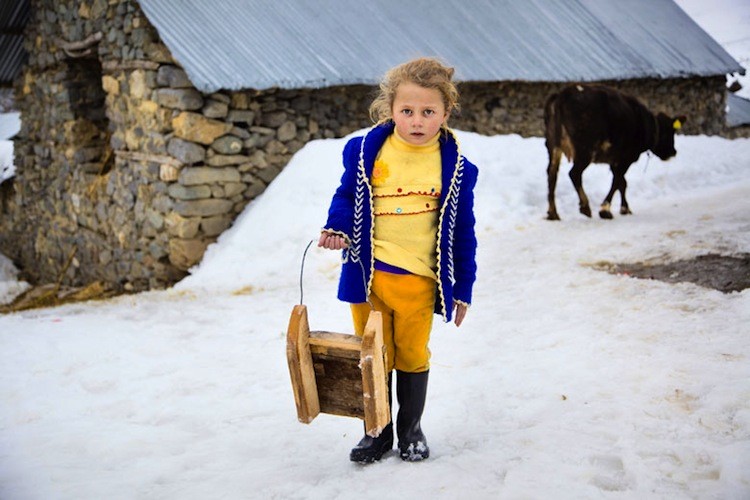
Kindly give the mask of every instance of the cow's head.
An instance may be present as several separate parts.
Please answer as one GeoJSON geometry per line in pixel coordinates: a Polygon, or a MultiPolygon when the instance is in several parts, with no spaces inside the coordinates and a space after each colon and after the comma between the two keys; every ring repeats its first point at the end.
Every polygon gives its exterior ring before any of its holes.
{"type": "Polygon", "coordinates": [[[667,160],[676,155],[676,151],[674,147],[674,136],[676,131],[680,129],[686,120],[686,116],[670,117],[664,113],[660,112],[656,117],[658,130],[657,141],[651,151],[655,154],[662,160],[667,160]]]}

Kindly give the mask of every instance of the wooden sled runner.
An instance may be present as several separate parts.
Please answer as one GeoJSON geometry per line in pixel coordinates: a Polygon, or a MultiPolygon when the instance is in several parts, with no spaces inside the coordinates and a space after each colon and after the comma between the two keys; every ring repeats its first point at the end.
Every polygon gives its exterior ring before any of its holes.
{"type": "Polygon", "coordinates": [[[306,305],[296,305],[292,311],[287,334],[287,357],[299,422],[309,423],[320,413],[360,418],[364,420],[367,434],[376,438],[390,421],[390,412],[385,367],[381,312],[371,311],[362,339],[355,335],[309,330],[306,305]]]}

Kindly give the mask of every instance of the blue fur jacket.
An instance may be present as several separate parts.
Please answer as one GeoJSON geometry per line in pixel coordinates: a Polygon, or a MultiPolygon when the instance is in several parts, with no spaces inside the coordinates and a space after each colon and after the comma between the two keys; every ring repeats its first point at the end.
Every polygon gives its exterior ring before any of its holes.
{"type": "MultiPolygon", "coordinates": [[[[394,124],[390,122],[371,128],[365,135],[351,139],[346,145],[343,152],[344,171],[340,185],[333,196],[326,225],[323,229],[344,236],[350,246],[342,252],[343,262],[338,294],[340,300],[352,303],[361,303],[366,301],[371,289],[374,266],[373,243],[373,201],[370,180],[377,155],[389,135],[393,132],[394,124]]],[[[435,313],[441,314],[446,322],[451,320],[454,300],[470,306],[473,286],[476,276],[476,255],[475,217],[473,212],[474,190],[478,174],[477,168],[460,154],[457,142],[452,132],[442,132],[440,140],[442,168],[442,183],[437,241],[437,287],[435,313]]]]}

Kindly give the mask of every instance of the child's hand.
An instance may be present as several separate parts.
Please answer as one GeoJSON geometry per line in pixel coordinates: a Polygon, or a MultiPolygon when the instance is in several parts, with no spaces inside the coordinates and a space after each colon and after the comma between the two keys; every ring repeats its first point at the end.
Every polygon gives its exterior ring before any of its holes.
{"type": "Polygon", "coordinates": [[[454,313],[454,321],[456,326],[459,327],[463,321],[469,308],[465,305],[454,301],[453,305],[454,313]]]}
{"type": "Polygon", "coordinates": [[[318,244],[318,246],[326,249],[333,250],[339,250],[344,249],[348,247],[346,240],[342,236],[335,234],[322,231],[318,244]]]}

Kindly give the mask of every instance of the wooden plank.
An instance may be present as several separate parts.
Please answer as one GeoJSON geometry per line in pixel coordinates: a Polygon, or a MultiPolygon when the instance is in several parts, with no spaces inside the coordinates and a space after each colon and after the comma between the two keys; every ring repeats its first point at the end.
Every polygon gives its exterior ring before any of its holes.
{"type": "Polygon", "coordinates": [[[364,416],[366,433],[373,437],[379,436],[382,430],[390,421],[391,413],[388,402],[388,392],[385,369],[385,347],[383,342],[382,321],[381,313],[373,310],[369,316],[362,339],[360,363],[362,382],[362,395],[364,407],[364,416]]]}
{"type": "Polygon", "coordinates": [[[296,408],[299,421],[309,424],[320,412],[320,404],[318,396],[318,392],[309,341],[309,327],[306,306],[298,305],[293,308],[288,327],[286,351],[296,408]]]}
{"type": "Polygon", "coordinates": [[[361,339],[355,335],[320,331],[310,331],[310,348],[313,355],[319,354],[351,359],[359,360],[361,349],[361,339]]]}
{"type": "Polygon", "coordinates": [[[362,393],[362,378],[359,366],[359,360],[313,355],[313,361],[321,412],[334,415],[353,417],[364,419],[364,411],[362,393]]]}

